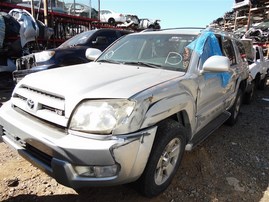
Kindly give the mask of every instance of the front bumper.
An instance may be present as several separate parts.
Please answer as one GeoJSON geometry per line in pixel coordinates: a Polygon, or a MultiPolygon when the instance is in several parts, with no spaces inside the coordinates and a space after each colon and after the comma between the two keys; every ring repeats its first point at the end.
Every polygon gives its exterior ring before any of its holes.
{"type": "Polygon", "coordinates": [[[118,136],[111,136],[104,139],[95,139],[90,136],[86,139],[85,134],[80,136],[74,133],[39,120],[24,112],[13,108],[10,102],[6,102],[0,109],[0,126],[1,124],[0,136],[4,142],[17,150],[19,154],[32,163],[54,178],[60,183],[68,187],[77,188],[88,186],[107,186],[127,183],[136,180],[142,174],[147,162],[153,143],[157,127],[152,127],[136,133],[118,136]],[[73,168],[76,166],[84,167],[91,166],[105,167],[110,166],[117,166],[118,169],[114,176],[98,177],[92,177],[82,176],[73,168]]]}

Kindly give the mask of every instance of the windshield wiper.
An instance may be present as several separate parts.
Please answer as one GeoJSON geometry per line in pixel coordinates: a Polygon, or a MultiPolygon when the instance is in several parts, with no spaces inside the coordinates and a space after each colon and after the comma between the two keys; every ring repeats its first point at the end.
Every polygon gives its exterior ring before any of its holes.
{"type": "Polygon", "coordinates": [[[159,68],[163,66],[160,65],[146,62],[124,62],[124,64],[135,65],[143,66],[155,68],[159,68]]]}
{"type": "Polygon", "coordinates": [[[103,59],[101,60],[96,61],[99,62],[110,63],[115,64],[120,64],[120,62],[113,60],[107,60],[103,59]]]}

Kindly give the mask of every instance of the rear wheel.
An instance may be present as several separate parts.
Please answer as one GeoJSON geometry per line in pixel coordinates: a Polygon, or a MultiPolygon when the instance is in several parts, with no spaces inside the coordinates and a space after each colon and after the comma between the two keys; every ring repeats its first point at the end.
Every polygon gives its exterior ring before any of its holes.
{"type": "Polygon", "coordinates": [[[233,105],[230,109],[229,111],[231,114],[231,115],[227,121],[226,123],[229,125],[234,125],[237,121],[240,111],[242,102],[242,90],[240,89],[238,89],[237,95],[233,105]]]}
{"type": "Polygon", "coordinates": [[[109,24],[114,25],[115,23],[115,19],[114,18],[110,18],[108,21],[109,24]]]}
{"type": "Polygon", "coordinates": [[[137,185],[139,189],[142,194],[148,197],[152,197],[158,195],[168,187],[172,180],[179,166],[182,159],[185,148],[186,142],[186,132],[185,128],[179,125],[179,123],[173,120],[169,120],[162,122],[158,129],[152,150],[146,167],[143,174],[139,180],[137,185]]]}
{"type": "Polygon", "coordinates": [[[251,84],[251,90],[249,92],[245,93],[244,98],[244,100],[243,100],[245,104],[251,104],[251,102],[252,102],[254,98],[255,88],[255,84],[253,84],[255,83],[251,84]]]}
{"type": "Polygon", "coordinates": [[[267,81],[267,76],[265,76],[265,78],[261,80],[260,81],[258,85],[258,89],[263,90],[265,89],[267,81]]]}

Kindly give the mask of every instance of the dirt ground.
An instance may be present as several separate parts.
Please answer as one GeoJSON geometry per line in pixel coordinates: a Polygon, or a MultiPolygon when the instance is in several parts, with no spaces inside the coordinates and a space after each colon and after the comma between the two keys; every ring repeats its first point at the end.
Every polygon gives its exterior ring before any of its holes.
{"type": "MultiPolygon", "coordinates": [[[[70,188],[64,187],[20,157],[16,152],[12,150],[4,143],[0,143],[0,201],[46,201],[48,202],[63,201],[67,202],[72,201],[78,202],[91,201],[121,202],[125,201],[132,202],[175,202],[179,201],[190,202],[238,202],[242,201],[251,202],[269,202],[269,86],[263,91],[257,91],[255,101],[250,105],[243,105],[239,119],[237,124],[232,127],[224,125],[216,131],[201,145],[191,152],[186,152],[179,170],[172,183],[166,191],[158,196],[150,199],[142,196],[130,187],[126,185],[113,187],[91,188],[85,189],[79,194],[70,188]]],[[[5,91],[5,99],[2,95],[2,101],[7,100],[10,93],[5,91]]]]}

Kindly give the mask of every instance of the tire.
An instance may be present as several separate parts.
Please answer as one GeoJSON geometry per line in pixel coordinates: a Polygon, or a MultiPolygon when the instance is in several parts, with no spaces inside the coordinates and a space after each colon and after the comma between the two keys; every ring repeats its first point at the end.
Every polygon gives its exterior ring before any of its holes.
{"type": "Polygon", "coordinates": [[[229,111],[231,114],[231,115],[227,121],[226,122],[227,124],[232,126],[233,125],[237,122],[241,107],[242,103],[242,98],[243,98],[242,94],[242,90],[240,89],[238,89],[237,95],[233,105],[232,106],[229,110],[229,111]]]}
{"type": "Polygon", "coordinates": [[[245,93],[244,98],[243,100],[244,104],[252,104],[250,103],[254,100],[255,88],[255,84],[251,84],[251,88],[250,92],[245,93]]]}
{"type": "Polygon", "coordinates": [[[265,89],[267,81],[267,76],[265,76],[265,78],[261,80],[260,81],[258,85],[258,89],[263,90],[265,89]]]}
{"type": "Polygon", "coordinates": [[[108,21],[109,24],[114,25],[115,23],[115,19],[111,18],[109,18],[108,21]]]}
{"type": "Polygon", "coordinates": [[[0,90],[6,90],[13,89],[15,85],[12,74],[12,72],[0,72],[0,90]]]}
{"type": "Polygon", "coordinates": [[[170,184],[179,166],[182,159],[185,148],[186,142],[186,129],[177,122],[173,120],[166,120],[159,125],[156,136],[150,156],[148,160],[147,165],[142,175],[138,181],[136,185],[139,190],[144,196],[151,197],[155,196],[159,194],[165,190],[170,184]]]}

